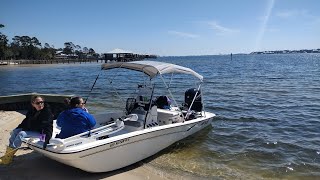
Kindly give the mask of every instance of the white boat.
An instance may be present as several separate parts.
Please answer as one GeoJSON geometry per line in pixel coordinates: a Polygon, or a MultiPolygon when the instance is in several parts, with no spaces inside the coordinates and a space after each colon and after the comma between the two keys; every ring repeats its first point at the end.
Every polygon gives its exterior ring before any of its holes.
{"type": "Polygon", "coordinates": [[[203,76],[188,68],[168,63],[149,61],[134,61],[132,62],[120,62],[106,63],[101,66],[101,70],[108,70],[120,68],[142,72],[149,77],[151,86],[141,85],[137,88],[139,89],[135,97],[126,99],[126,107],[123,107],[123,111],[114,112],[95,115],[97,123],[96,127],[90,131],[64,139],[53,138],[60,131],[54,122],[54,130],[53,137],[44,151],[42,148],[43,142],[37,137],[27,138],[23,141],[32,149],[52,159],[88,172],[105,172],[115,170],[133,164],[153,155],[176,142],[193,134],[210,125],[215,114],[205,111],[200,89],[203,81],[203,76]],[[180,107],[173,96],[168,83],[164,78],[166,74],[172,75],[179,73],[195,76],[198,83],[196,88],[191,88],[185,91],[185,99],[184,106],[180,107]],[[153,80],[157,77],[162,81],[169,94],[169,97],[173,103],[169,106],[162,106],[160,101],[155,101],[154,92],[155,90],[153,80]]]}

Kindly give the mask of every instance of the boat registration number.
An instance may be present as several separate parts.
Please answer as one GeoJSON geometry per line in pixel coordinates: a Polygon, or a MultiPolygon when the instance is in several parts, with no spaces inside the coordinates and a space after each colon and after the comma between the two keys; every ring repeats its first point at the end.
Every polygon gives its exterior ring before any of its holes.
{"type": "Polygon", "coordinates": [[[131,139],[129,138],[124,138],[126,139],[122,139],[111,143],[110,146],[110,147],[114,147],[115,146],[129,141],[131,139]]]}

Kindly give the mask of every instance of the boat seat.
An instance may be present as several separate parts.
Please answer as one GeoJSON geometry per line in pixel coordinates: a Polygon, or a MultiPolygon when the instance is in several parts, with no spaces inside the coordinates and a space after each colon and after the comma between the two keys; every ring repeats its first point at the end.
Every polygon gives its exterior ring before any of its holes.
{"type": "Polygon", "coordinates": [[[128,126],[139,127],[143,126],[143,122],[141,121],[125,121],[124,124],[128,126]]]}
{"type": "Polygon", "coordinates": [[[144,128],[143,121],[137,120],[139,121],[124,121],[124,125],[125,125],[124,129],[126,129],[128,131],[133,131],[142,130],[144,128]]]}
{"type": "Polygon", "coordinates": [[[132,116],[132,118],[128,118],[128,119],[124,121],[125,128],[130,131],[133,131],[143,129],[143,123],[142,119],[139,119],[137,114],[131,114],[127,116],[132,116]]]}

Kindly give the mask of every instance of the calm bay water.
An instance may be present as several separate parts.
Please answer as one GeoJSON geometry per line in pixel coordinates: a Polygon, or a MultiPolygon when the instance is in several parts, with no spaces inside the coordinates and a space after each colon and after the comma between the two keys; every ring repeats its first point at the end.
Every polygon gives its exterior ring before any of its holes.
{"type": "MultiPolygon", "coordinates": [[[[273,179],[320,179],[320,54],[291,54],[289,55],[233,55],[233,60],[228,56],[161,57],[156,60],[187,66],[204,76],[205,82],[203,89],[206,110],[218,114],[212,124],[213,128],[209,128],[170,147],[151,159],[143,162],[163,172],[172,172],[181,175],[181,179],[273,179]]],[[[25,66],[6,66],[0,67],[0,96],[34,92],[58,94],[74,94],[87,97],[93,83],[100,70],[100,64],[94,64],[47,65],[25,66]]],[[[106,108],[112,111],[115,97],[111,95],[110,88],[106,89],[102,86],[108,79],[117,78],[110,75],[106,77],[101,77],[93,91],[89,96],[88,105],[90,112],[95,113],[103,112],[106,108]]],[[[175,84],[179,89],[173,93],[182,95],[186,89],[188,82],[182,81],[175,84]]],[[[120,85],[122,91],[130,93],[125,87],[135,80],[134,76],[126,76],[126,82],[120,85]]]]}

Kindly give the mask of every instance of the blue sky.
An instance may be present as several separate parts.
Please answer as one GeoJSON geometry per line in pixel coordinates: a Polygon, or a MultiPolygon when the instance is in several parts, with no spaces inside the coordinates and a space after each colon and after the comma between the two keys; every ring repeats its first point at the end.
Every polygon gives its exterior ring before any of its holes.
{"type": "Polygon", "coordinates": [[[71,42],[82,47],[92,48],[100,54],[118,48],[138,53],[154,54],[164,56],[225,54],[234,53],[246,53],[263,50],[306,49],[315,49],[320,48],[320,0],[314,0],[196,0],[91,0],[0,0],[0,23],[6,26],[0,30],[11,40],[16,35],[20,36],[25,35],[38,38],[42,44],[48,43],[56,48],[64,47],[64,42],[71,42]]]}

